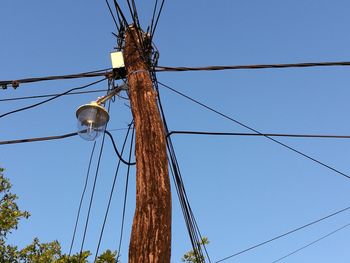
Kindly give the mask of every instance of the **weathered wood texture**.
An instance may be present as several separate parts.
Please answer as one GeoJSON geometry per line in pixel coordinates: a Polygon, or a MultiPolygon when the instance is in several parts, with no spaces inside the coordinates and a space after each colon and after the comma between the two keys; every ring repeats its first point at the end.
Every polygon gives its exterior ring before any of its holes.
{"type": "Polygon", "coordinates": [[[157,98],[146,63],[142,59],[138,50],[139,42],[138,44],[135,28],[129,28],[126,33],[125,47],[124,56],[128,79],[129,90],[129,94],[136,133],[136,206],[133,223],[129,251],[129,263],[170,263],[171,249],[171,197],[166,148],[166,140],[163,123],[157,105],[157,98]]]}

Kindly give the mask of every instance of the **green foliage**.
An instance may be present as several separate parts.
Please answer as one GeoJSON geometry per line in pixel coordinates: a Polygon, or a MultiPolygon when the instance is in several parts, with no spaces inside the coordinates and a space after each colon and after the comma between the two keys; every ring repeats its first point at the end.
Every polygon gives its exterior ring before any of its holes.
{"type": "MultiPolygon", "coordinates": [[[[30,214],[26,211],[21,211],[16,202],[18,198],[16,195],[10,192],[12,186],[9,180],[3,176],[4,169],[0,168],[0,263],[4,262],[5,263],[88,263],[88,257],[92,254],[88,251],[85,251],[80,254],[78,253],[70,256],[62,253],[60,242],[56,241],[45,243],[41,243],[38,238],[34,238],[33,242],[22,249],[20,249],[16,246],[6,244],[6,236],[12,232],[10,231],[17,229],[20,220],[29,218],[30,214]]],[[[95,263],[117,263],[117,252],[109,250],[105,250],[96,260],[95,263]]],[[[204,263],[204,258],[197,259],[195,251],[189,251],[183,256],[182,261],[189,263],[204,263]]],[[[210,243],[205,236],[198,245],[203,246],[210,243]]]]}
{"type": "Polygon", "coordinates": [[[107,250],[99,256],[96,261],[96,263],[113,263],[120,262],[118,261],[120,260],[116,261],[117,253],[115,252],[109,251],[111,250],[107,250]]]}
{"type": "MultiPolygon", "coordinates": [[[[88,250],[71,256],[62,253],[60,243],[57,241],[46,243],[41,243],[38,238],[35,238],[32,243],[22,249],[20,249],[16,246],[6,244],[6,236],[11,233],[12,230],[17,229],[19,220],[29,218],[30,214],[28,212],[20,210],[16,202],[18,197],[10,192],[12,186],[7,178],[3,176],[4,169],[0,168],[0,262],[9,263],[88,263],[88,258],[91,254],[88,250]]],[[[116,253],[109,250],[107,250],[97,258],[96,263],[116,263],[116,253]]]]}
{"type": "Polygon", "coordinates": [[[27,218],[31,215],[25,211],[21,211],[18,207],[16,201],[18,198],[16,195],[11,193],[10,190],[12,186],[7,178],[5,178],[3,174],[4,170],[3,168],[0,168],[0,239],[2,240],[6,238],[7,234],[11,233],[11,230],[17,229],[19,220],[23,218],[27,218]]]}
{"type": "MultiPolygon", "coordinates": [[[[182,259],[181,258],[182,262],[191,263],[204,263],[205,261],[204,257],[198,255],[197,251],[194,251],[192,250],[184,254],[183,258],[182,259]]],[[[209,241],[207,237],[203,237],[198,245],[201,246],[201,247],[206,245],[209,244],[209,241]]]]}

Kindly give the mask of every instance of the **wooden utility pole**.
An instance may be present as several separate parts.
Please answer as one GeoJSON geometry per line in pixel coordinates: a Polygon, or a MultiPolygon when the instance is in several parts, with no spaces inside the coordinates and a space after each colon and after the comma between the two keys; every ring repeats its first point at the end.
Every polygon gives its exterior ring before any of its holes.
{"type": "Polygon", "coordinates": [[[129,94],[136,133],[136,208],[133,223],[129,251],[129,263],[170,263],[171,249],[171,196],[166,147],[166,139],[164,127],[157,105],[157,94],[153,85],[147,64],[140,52],[141,48],[138,36],[145,37],[143,33],[139,29],[134,26],[130,26],[126,31],[124,57],[129,89],[129,94]]]}

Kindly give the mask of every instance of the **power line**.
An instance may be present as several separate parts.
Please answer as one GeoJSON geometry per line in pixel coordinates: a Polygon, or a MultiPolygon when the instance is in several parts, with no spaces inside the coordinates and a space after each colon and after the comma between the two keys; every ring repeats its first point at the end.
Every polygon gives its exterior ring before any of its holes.
{"type": "Polygon", "coordinates": [[[266,136],[273,137],[282,137],[303,138],[308,138],[339,139],[350,139],[350,135],[333,135],[311,134],[291,134],[269,133],[265,133],[261,134],[257,133],[247,133],[225,132],[217,132],[195,131],[185,131],[175,130],[168,133],[167,136],[171,136],[176,134],[197,135],[219,136],[253,136],[253,137],[257,136],[261,136],[266,137],[266,136]]]}
{"type": "Polygon", "coordinates": [[[12,140],[4,141],[0,141],[0,145],[16,144],[21,143],[25,143],[42,141],[55,140],[67,138],[72,137],[78,135],[77,131],[73,133],[70,133],[62,135],[51,136],[45,137],[41,137],[24,139],[12,140]]]}
{"type": "Polygon", "coordinates": [[[0,118],[2,118],[8,115],[16,113],[33,108],[46,103],[53,100],[65,95],[75,90],[78,90],[83,89],[101,82],[107,79],[108,78],[104,78],[97,81],[95,81],[86,85],[81,86],[79,87],[73,88],[69,90],[54,96],[50,98],[34,104],[21,108],[5,113],[0,115],[0,118]]]}
{"type": "Polygon", "coordinates": [[[296,250],[295,250],[284,256],[279,258],[280,259],[275,260],[272,262],[270,263],[275,263],[280,261],[284,259],[305,249],[313,245],[330,236],[350,226],[350,223],[347,224],[323,236],[319,238],[296,250]]]}
{"type": "Polygon", "coordinates": [[[264,134],[257,130],[231,117],[223,113],[222,113],[215,109],[206,105],[205,104],[186,95],[160,82],[158,82],[159,84],[168,89],[179,95],[207,109],[208,110],[213,112],[232,122],[233,122],[262,136],[298,154],[320,165],[349,179],[350,179],[350,176],[345,173],[338,170],[302,152],[284,143],[264,134]]]}
{"type": "Polygon", "coordinates": [[[90,155],[87,172],[83,189],[81,196],[77,214],[75,224],[72,238],[69,253],[69,257],[71,254],[72,250],[75,239],[77,227],[78,225],[80,214],[82,205],[86,190],[88,182],[90,171],[92,160],[94,154],[96,143],[96,141],[95,141],[90,155]]]}
{"type": "Polygon", "coordinates": [[[153,39],[155,32],[156,29],[159,21],[160,16],[162,12],[165,1],[166,0],[163,0],[160,7],[156,20],[156,21],[153,28],[151,32],[151,40],[153,39]]]}
{"type": "Polygon", "coordinates": [[[109,67],[108,69],[105,69],[87,72],[74,74],[64,75],[58,75],[42,77],[28,78],[23,79],[11,80],[0,81],[0,87],[1,85],[3,89],[6,89],[8,85],[12,85],[15,89],[16,88],[22,83],[31,83],[43,81],[58,80],[72,79],[81,78],[86,78],[103,76],[107,78],[111,77],[114,73],[112,70],[111,72],[109,67]]]}
{"type": "MultiPolygon", "coordinates": [[[[125,218],[126,205],[127,201],[128,190],[128,186],[130,171],[131,166],[129,165],[128,165],[126,178],[125,185],[124,195],[123,208],[121,224],[120,234],[117,253],[117,262],[118,262],[120,255],[121,248],[123,237],[124,228],[125,218]]],[[[129,157],[129,163],[131,162],[132,148],[134,139],[135,131],[136,130],[133,130],[132,135],[130,146],[129,157]]]]}
{"type": "Polygon", "coordinates": [[[153,10],[152,18],[151,20],[150,31],[148,32],[152,33],[154,24],[155,17],[157,9],[158,4],[158,0],[156,0],[155,3],[153,10]]]}
{"type": "Polygon", "coordinates": [[[110,13],[117,29],[117,31],[120,31],[118,24],[112,10],[108,0],[105,0],[106,3],[110,13]]]}
{"type": "MultiPolygon", "coordinates": [[[[166,143],[169,154],[168,160],[170,164],[170,168],[179,200],[190,239],[195,257],[197,262],[205,262],[205,258],[201,246],[202,236],[187,196],[180,169],[179,165],[173,145],[171,137],[167,135],[166,139],[166,143]]],[[[166,134],[168,134],[169,131],[162,104],[156,78],[154,74],[154,84],[156,88],[158,96],[158,106],[162,116],[163,121],[166,134]]],[[[207,251],[204,243],[203,246],[207,257],[210,263],[211,260],[207,251]]]]}
{"type": "Polygon", "coordinates": [[[296,68],[317,67],[321,67],[344,66],[350,66],[350,61],[345,61],[343,62],[311,62],[299,63],[277,64],[266,64],[244,65],[239,65],[217,66],[195,67],[180,67],[158,66],[154,69],[159,72],[177,72],[182,71],[180,72],[189,71],[210,71],[227,70],[250,69],[263,69],[286,68],[296,68]]]}
{"type": "MultiPolygon", "coordinates": [[[[68,138],[71,137],[78,135],[77,131],[72,133],[68,133],[63,135],[59,135],[43,137],[30,138],[13,140],[1,141],[0,140],[0,145],[6,145],[13,144],[26,143],[44,141],[55,140],[68,138]]],[[[128,130],[128,128],[119,128],[115,129],[110,129],[109,132],[118,131],[128,130]]],[[[130,164],[133,165],[133,163],[130,164]]]]}
{"type": "MultiPolygon", "coordinates": [[[[99,250],[103,235],[107,219],[109,212],[110,206],[112,199],[116,182],[118,175],[121,162],[121,159],[119,159],[115,173],[111,189],[107,206],[106,210],[102,227],[100,233],[98,244],[96,250],[94,262],[96,262],[97,257],[99,252],[99,250]]],[[[121,154],[123,154],[126,144],[129,135],[130,129],[130,125],[125,136],[121,151],[121,154]]]]}
{"type": "Polygon", "coordinates": [[[113,0],[114,2],[115,7],[116,11],[120,16],[123,23],[124,23],[124,27],[127,27],[128,26],[128,22],[124,14],[117,1],[118,0],[113,0]]]}
{"type": "Polygon", "coordinates": [[[349,210],[350,206],[340,210],[321,218],[304,225],[296,228],[285,233],[277,236],[270,239],[257,244],[226,257],[219,260],[214,263],[217,263],[222,262],[252,250],[279,239],[306,228],[320,222],[335,216],[349,210]]]}
{"type": "MultiPolygon", "coordinates": [[[[262,134],[250,133],[242,133],[220,132],[210,132],[188,131],[179,131],[175,130],[168,133],[167,136],[170,136],[178,134],[195,135],[202,135],[225,136],[245,136],[252,137],[259,136],[282,137],[303,138],[340,139],[350,139],[350,135],[323,135],[317,134],[319,135],[313,134],[288,134],[266,133],[262,134]]],[[[14,140],[0,141],[0,145],[16,144],[43,141],[62,139],[67,138],[78,135],[78,132],[68,133],[68,134],[52,136],[31,138],[21,139],[14,140]]],[[[109,133],[115,131],[121,131],[128,130],[128,128],[119,128],[115,129],[110,129],[105,133],[109,133]]],[[[116,146],[113,136],[111,137],[112,145],[114,140],[115,149],[116,153],[119,153],[116,146]]],[[[131,165],[135,165],[132,162],[131,165]]],[[[126,164],[128,163],[124,160],[126,164]]]]}
{"type": "Polygon", "coordinates": [[[124,160],[121,153],[120,154],[117,148],[116,144],[113,137],[111,133],[106,130],[105,133],[108,135],[112,142],[113,146],[114,149],[118,157],[124,164],[129,165],[136,165],[136,162],[130,163],[124,160]]]}
{"type": "MultiPolygon", "coordinates": [[[[10,98],[0,99],[0,102],[15,101],[21,100],[32,99],[43,98],[54,97],[60,94],[56,93],[56,94],[52,94],[38,95],[29,96],[10,98]]],[[[86,94],[95,93],[104,92],[108,91],[105,89],[101,89],[103,90],[96,90],[86,91],[74,92],[68,93],[62,96],[75,95],[86,94]]]]}
{"type": "MultiPolygon", "coordinates": [[[[285,68],[295,68],[318,67],[347,66],[350,66],[350,62],[345,61],[343,62],[311,62],[299,63],[277,64],[267,64],[245,65],[219,66],[195,67],[178,67],[162,66],[158,66],[154,68],[155,72],[163,72],[196,71],[208,71],[225,70],[248,69],[262,69],[285,68]]],[[[109,78],[118,73],[111,71],[111,67],[107,69],[104,69],[93,71],[81,73],[64,75],[59,75],[40,77],[19,79],[15,80],[6,80],[0,81],[0,85],[4,90],[10,85],[17,88],[19,84],[39,82],[41,81],[60,80],[69,79],[84,78],[104,76],[104,77],[109,78]]],[[[116,7],[118,14],[122,14],[122,18],[123,22],[127,25],[127,21],[118,4],[116,7]]],[[[123,77],[118,75],[113,76],[118,79],[123,77]]],[[[159,19],[160,12],[157,18],[159,19]]]]}
{"type": "MultiPolygon", "coordinates": [[[[131,4],[130,1],[131,0],[127,0],[127,3],[129,10],[131,16],[135,27],[140,28],[140,25],[137,10],[136,5],[134,1],[133,0],[131,4]]],[[[140,43],[142,56],[144,56],[144,43],[143,38],[141,35],[140,30],[136,30],[136,34],[138,42],[140,43]]],[[[133,34],[131,34],[132,36],[133,38],[133,34]]]]}
{"type": "Polygon", "coordinates": [[[85,223],[84,231],[80,249],[80,254],[79,259],[80,261],[81,257],[85,241],[88,225],[90,217],[91,209],[94,195],[96,186],[97,179],[99,171],[102,154],[104,146],[105,134],[103,134],[103,136],[99,154],[96,171],[95,174],[93,186],[89,204],[88,211],[85,223]]]}

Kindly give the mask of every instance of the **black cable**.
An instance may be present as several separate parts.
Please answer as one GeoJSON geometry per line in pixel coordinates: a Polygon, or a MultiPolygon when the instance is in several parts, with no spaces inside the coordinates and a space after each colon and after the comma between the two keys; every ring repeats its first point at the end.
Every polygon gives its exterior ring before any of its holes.
{"type": "MultiPolygon", "coordinates": [[[[59,94],[55,93],[57,94],[51,94],[39,95],[29,96],[10,98],[0,99],[0,102],[14,101],[21,100],[31,99],[44,98],[53,97],[59,95],[59,94]]],[[[95,93],[104,92],[108,91],[104,89],[102,90],[94,90],[88,91],[72,92],[64,95],[62,96],[74,95],[86,94],[95,93]]]]}
{"type": "Polygon", "coordinates": [[[59,75],[42,77],[28,78],[23,79],[11,80],[0,81],[0,87],[1,85],[3,89],[6,89],[8,85],[12,85],[15,88],[17,88],[19,84],[24,83],[30,83],[43,81],[58,80],[74,79],[79,78],[95,77],[104,76],[107,78],[112,75],[113,75],[113,73],[110,68],[106,69],[105,69],[87,72],[74,74],[64,75],[59,75]]]}
{"type": "Polygon", "coordinates": [[[88,211],[85,223],[84,231],[80,251],[79,261],[80,261],[82,254],[83,249],[85,241],[87,230],[90,217],[90,215],[93,199],[95,191],[96,184],[99,171],[102,154],[104,146],[105,134],[103,134],[102,142],[99,154],[96,171],[95,174],[93,186],[89,204],[88,211]]]}
{"type": "Polygon", "coordinates": [[[117,22],[115,17],[113,13],[110,5],[108,0],[105,0],[106,3],[110,13],[114,22],[118,32],[120,31],[120,29],[117,22]]]}
{"type": "Polygon", "coordinates": [[[131,3],[130,0],[127,0],[127,4],[129,9],[130,14],[136,27],[140,28],[140,26],[138,14],[136,6],[135,1],[131,0],[131,3]]]}
{"type": "MultiPolygon", "coordinates": [[[[197,67],[179,67],[159,66],[155,67],[155,71],[159,72],[192,71],[200,71],[207,70],[211,71],[216,70],[224,70],[247,69],[262,69],[285,68],[294,68],[317,67],[346,66],[350,66],[350,62],[346,61],[341,62],[312,62],[300,63],[278,64],[264,64],[248,65],[226,66],[219,66],[197,67]]],[[[113,73],[110,68],[105,69],[81,73],[75,74],[63,75],[59,75],[43,77],[29,78],[14,80],[10,80],[0,81],[0,85],[4,89],[6,89],[8,85],[12,85],[16,87],[21,83],[30,83],[42,81],[57,80],[69,79],[82,78],[103,76],[108,77],[112,75],[113,73]]],[[[117,12],[122,16],[122,20],[126,26],[129,25],[125,17],[116,1],[114,0],[116,7],[117,12]]],[[[158,20],[159,18],[160,12],[158,15],[158,20]]],[[[119,78],[121,76],[115,76],[119,78]]]]}
{"type": "Polygon", "coordinates": [[[27,143],[31,142],[44,141],[62,139],[72,137],[78,135],[78,133],[76,132],[72,133],[70,133],[62,135],[53,136],[34,138],[23,139],[4,141],[0,141],[0,145],[16,144],[21,143],[27,143]]]}
{"type": "Polygon", "coordinates": [[[223,117],[243,127],[263,136],[268,139],[292,151],[306,158],[327,168],[328,169],[333,171],[349,179],[350,179],[350,176],[314,158],[290,146],[262,133],[255,129],[248,126],[248,125],[244,124],[241,122],[208,106],[172,88],[166,85],[159,82],[158,81],[159,84],[168,89],[178,94],[199,105],[223,117]]]}
{"type": "MultiPolygon", "coordinates": [[[[127,0],[127,3],[129,10],[131,16],[134,24],[137,29],[140,29],[140,25],[138,16],[135,3],[130,3],[130,0],[127,0]]],[[[144,50],[143,39],[140,33],[140,30],[136,30],[137,39],[140,45],[142,51],[144,50]]],[[[142,52],[143,57],[144,56],[144,52],[142,52]]],[[[131,35],[133,35],[132,33],[131,35]]]]}
{"type": "Polygon", "coordinates": [[[139,19],[137,8],[135,1],[136,0],[132,0],[132,2],[133,12],[138,24],[136,25],[140,28],[141,28],[140,24],[139,19]]]}
{"type": "Polygon", "coordinates": [[[320,67],[343,66],[350,66],[350,61],[345,61],[343,62],[312,62],[300,63],[278,64],[266,64],[246,65],[218,66],[196,67],[177,67],[159,66],[155,67],[156,71],[161,72],[196,71],[206,71],[227,70],[250,69],[262,69],[285,68],[297,68],[316,67],[320,67]]]}
{"type": "Polygon", "coordinates": [[[124,14],[117,1],[118,0],[113,0],[114,2],[114,6],[115,4],[116,11],[120,16],[123,23],[124,23],[124,27],[127,27],[128,26],[128,22],[124,14]]]}
{"type": "MultiPolygon", "coordinates": [[[[167,134],[169,137],[173,135],[179,134],[198,135],[203,135],[226,136],[246,136],[251,137],[260,136],[281,137],[304,138],[310,138],[331,139],[350,139],[350,135],[323,135],[317,134],[319,135],[313,134],[286,134],[266,133],[262,134],[250,133],[242,133],[220,132],[210,132],[188,131],[172,131],[167,134]]],[[[62,135],[43,137],[32,138],[12,140],[0,141],[0,145],[24,143],[52,140],[62,139],[78,135],[75,131],[74,133],[70,133],[62,135]]],[[[109,129],[108,132],[119,131],[127,130],[129,128],[119,128],[115,129],[109,129]]],[[[117,146],[115,150],[117,153],[117,146]]],[[[132,166],[135,163],[131,163],[132,166]]]]}
{"type": "Polygon", "coordinates": [[[157,9],[158,4],[158,0],[156,0],[155,3],[153,11],[151,23],[150,28],[150,34],[153,30],[154,23],[155,17],[155,16],[157,9]]]}
{"type": "Polygon", "coordinates": [[[215,132],[193,131],[179,131],[175,130],[168,133],[167,136],[171,136],[177,134],[196,135],[200,135],[221,136],[260,136],[267,137],[265,136],[274,137],[282,137],[303,138],[311,138],[330,139],[350,139],[350,135],[332,135],[310,134],[288,134],[266,133],[262,134],[256,133],[247,133],[225,132],[215,132]]]}
{"type": "Polygon", "coordinates": [[[161,4],[160,9],[158,13],[156,21],[154,25],[153,31],[151,31],[151,40],[153,39],[155,32],[156,29],[159,21],[160,16],[162,12],[165,1],[166,0],[163,0],[161,4]]]}
{"type": "Polygon", "coordinates": [[[110,138],[114,149],[118,157],[124,164],[129,165],[136,165],[136,162],[130,163],[124,160],[122,156],[119,152],[117,148],[116,144],[112,135],[109,131],[106,130],[105,132],[109,137],[110,138]]]}
{"type": "Polygon", "coordinates": [[[72,238],[69,252],[69,256],[70,258],[73,246],[75,240],[76,232],[79,220],[81,209],[87,186],[89,177],[92,160],[94,154],[96,143],[95,141],[91,152],[87,170],[85,182],[81,196],[77,214],[75,224],[72,238]]]}
{"type": "MultiPolygon", "coordinates": [[[[95,263],[97,258],[104,231],[104,230],[109,212],[111,202],[113,195],[116,182],[118,175],[119,170],[121,162],[121,159],[119,159],[118,162],[114,177],[111,189],[107,206],[106,210],[102,227],[100,233],[98,244],[96,250],[94,261],[95,263]]],[[[121,154],[123,154],[128,137],[129,136],[130,128],[131,125],[129,125],[129,127],[125,136],[121,152],[121,154]]]]}
{"type": "MultiPolygon", "coordinates": [[[[182,178],[180,169],[175,152],[172,141],[170,136],[167,136],[166,139],[167,148],[169,153],[170,164],[170,168],[181,207],[188,232],[192,246],[196,261],[201,262],[205,261],[205,259],[202,251],[201,242],[203,238],[200,231],[189,202],[185,188],[182,178]]],[[[153,76],[154,84],[156,88],[158,96],[158,106],[162,116],[166,134],[170,133],[169,132],[165,115],[162,105],[159,90],[157,84],[157,80],[155,74],[153,76]]],[[[207,251],[205,244],[203,244],[204,249],[209,262],[212,262],[207,251]]]]}
{"type": "MultiPolygon", "coordinates": [[[[121,248],[123,236],[125,219],[125,215],[127,199],[128,191],[128,186],[130,171],[131,166],[129,165],[128,164],[126,180],[125,184],[124,197],[123,206],[122,219],[120,233],[118,248],[117,253],[118,253],[117,256],[116,262],[119,262],[119,260],[121,248]]],[[[135,132],[135,130],[133,130],[132,135],[130,146],[129,157],[129,162],[130,164],[132,154],[133,144],[135,132]]]]}
{"type": "Polygon", "coordinates": [[[56,99],[69,93],[75,90],[78,90],[83,89],[101,82],[107,79],[105,78],[96,81],[89,84],[74,88],[59,94],[55,96],[45,100],[28,106],[11,111],[0,115],[0,118],[2,118],[8,115],[12,114],[29,109],[33,108],[48,102],[52,100],[56,99]]]}
{"type": "Polygon", "coordinates": [[[215,262],[216,263],[222,262],[227,260],[228,259],[235,257],[242,254],[259,247],[272,242],[286,236],[306,228],[320,222],[344,212],[350,209],[350,206],[335,212],[331,214],[311,222],[302,226],[296,228],[283,234],[277,236],[265,241],[255,245],[231,255],[221,259],[215,262]]]}
{"type": "Polygon", "coordinates": [[[135,26],[139,26],[137,25],[139,24],[135,23],[135,13],[134,13],[132,8],[131,5],[130,0],[128,0],[126,1],[129,9],[129,11],[135,25],[135,26]]]}
{"type": "Polygon", "coordinates": [[[175,153],[170,137],[167,137],[167,145],[170,156],[171,169],[173,178],[177,192],[184,216],[185,221],[188,231],[192,246],[196,259],[196,261],[201,262],[205,259],[204,258],[200,244],[201,239],[202,239],[201,235],[197,231],[198,229],[195,222],[193,213],[186,193],[183,182],[182,178],[175,153]]]}
{"type": "Polygon", "coordinates": [[[323,236],[317,239],[312,242],[309,243],[298,249],[291,252],[284,256],[277,259],[270,263],[275,263],[280,261],[296,253],[309,247],[334,234],[350,226],[350,223],[347,224],[323,236]]]}

